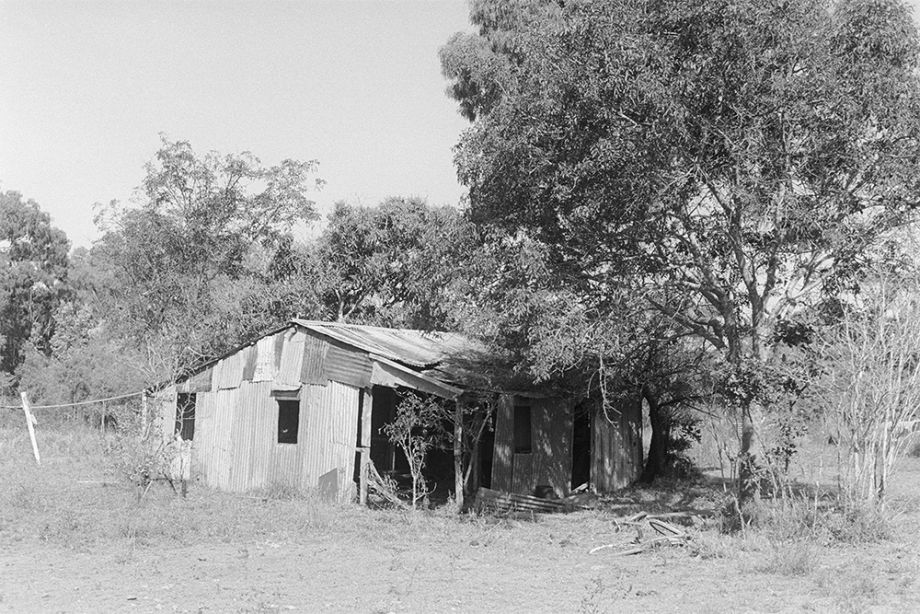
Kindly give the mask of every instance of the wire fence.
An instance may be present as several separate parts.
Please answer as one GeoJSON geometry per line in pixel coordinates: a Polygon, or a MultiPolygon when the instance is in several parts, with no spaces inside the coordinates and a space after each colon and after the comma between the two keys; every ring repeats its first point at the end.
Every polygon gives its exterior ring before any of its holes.
{"type": "MultiPolygon", "coordinates": [[[[73,428],[79,426],[85,426],[96,429],[103,433],[116,430],[131,429],[144,420],[144,407],[140,400],[149,390],[138,391],[65,403],[43,404],[33,404],[27,396],[29,414],[33,423],[44,429],[73,428]]],[[[18,428],[22,426],[24,406],[20,400],[7,396],[6,398],[0,397],[0,428],[18,428]]]]}
{"type": "MultiPolygon", "coordinates": [[[[76,402],[59,404],[45,405],[34,405],[30,404],[30,409],[62,409],[97,404],[137,397],[146,394],[144,390],[120,395],[97,399],[87,400],[76,402]]],[[[21,410],[23,406],[21,403],[18,405],[4,405],[0,404],[0,409],[17,410],[21,410]]]]}

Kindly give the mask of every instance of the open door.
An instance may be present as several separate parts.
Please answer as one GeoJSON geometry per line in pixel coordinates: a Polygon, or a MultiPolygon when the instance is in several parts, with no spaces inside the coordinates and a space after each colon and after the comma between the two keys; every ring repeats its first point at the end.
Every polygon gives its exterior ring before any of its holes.
{"type": "Polygon", "coordinates": [[[575,408],[573,419],[572,474],[570,488],[573,489],[590,482],[591,452],[591,417],[589,408],[584,405],[580,405],[575,408]]]}

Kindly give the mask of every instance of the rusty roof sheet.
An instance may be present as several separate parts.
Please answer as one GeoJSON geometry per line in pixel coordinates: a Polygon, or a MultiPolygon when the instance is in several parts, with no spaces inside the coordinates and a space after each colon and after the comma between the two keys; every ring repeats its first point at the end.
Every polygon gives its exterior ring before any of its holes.
{"type": "Polygon", "coordinates": [[[182,383],[195,374],[215,365],[250,346],[257,353],[251,376],[255,382],[277,378],[281,355],[277,357],[276,336],[280,337],[293,327],[299,327],[358,351],[365,352],[380,360],[390,361],[394,365],[416,373],[425,379],[469,391],[483,391],[512,390],[523,393],[534,388],[533,383],[514,373],[506,359],[498,355],[485,344],[457,333],[390,328],[298,319],[293,319],[284,326],[265,333],[258,339],[242,344],[220,356],[199,365],[177,380],[182,383]]]}
{"type": "Polygon", "coordinates": [[[295,319],[292,323],[352,347],[406,366],[445,381],[470,385],[481,384],[483,379],[496,363],[494,354],[485,344],[456,333],[391,328],[295,319]]]}

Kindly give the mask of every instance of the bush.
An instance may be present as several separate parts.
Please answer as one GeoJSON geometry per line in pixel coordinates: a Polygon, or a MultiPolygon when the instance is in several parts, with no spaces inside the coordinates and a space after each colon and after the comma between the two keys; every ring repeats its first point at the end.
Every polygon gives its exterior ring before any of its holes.
{"type": "Polygon", "coordinates": [[[917,349],[920,345],[920,288],[907,281],[899,282],[883,275],[870,281],[856,303],[844,309],[839,322],[819,337],[817,348],[819,376],[810,388],[813,400],[839,438],[843,459],[841,475],[847,505],[883,504],[886,490],[897,460],[917,445],[915,429],[920,417],[920,364],[917,359],[917,349]]]}
{"type": "Polygon", "coordinates": [[[142,438],[131,434],[119,433],[107,440],[104,454],[113,475],[138,487],[138,498],[142,497],[154,481],[161,480],[167,482],[176,493],[186,494],[190,468],[188,463],[190,442],[185,442],[177,439],[165,442],[152,438],[142,438]]]}

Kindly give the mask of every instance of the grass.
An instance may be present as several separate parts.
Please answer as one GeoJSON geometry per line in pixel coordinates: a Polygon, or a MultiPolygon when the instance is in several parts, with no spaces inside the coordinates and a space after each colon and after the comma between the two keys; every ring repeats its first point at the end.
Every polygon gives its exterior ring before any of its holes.
{"type": "MultiPolygon", "coordinates": [[[[184,499],[159,482],[139,502],[136,488],[113,472],[103,452],[106,446],[98,431],[81,427],[38,430],[43,465],[35,466],[25,430],[13,425],[0,431],[0,551],[52,557],[54,552],[108,559],[113,565],[136,569],[196,553],[206,565],[229,558],[237,567],[284,553],[296,558],[282,563],[235,602],[223,601],[217,611],[263,611],[290,599],[288,584],[272,585],[273,579],[296,573],[290,586],[304,586],[330,566],[345,579],[355,576],[354,602],[339,611],[477,611],[480,587],[495,583],[504,602],[488,609],[547,609],[590,612],[625,611],[671,611],[688,599],[697,599],[689,610],[736,609],[747,602],[730,601],[731,595],[754,591],[760,594],[787,587],[774,598],[779,605],[791,595],[814,593],[824,609],[860,611],[891,599],[912,603],[919,587],[915,580],[920,569],[914,537],[920,524],[914,481],[920,474],[920,463],[905,477],[907,486],[893,493],[893,503],[908,511],[895,518],[854,513],[848,516],[806,497],[762,504],[757,525],[740,535],[722,535],[714,521],[688,527],[692,547],[662,549],[631,557],[613,557],[636,537],[635,530],[619,530],[613,519],[639,511],[714,508],[723,495],[717,487],[703,483],[663,483],[651,488],[634,488],[607,502],[604,509],[528,519],[454,513],[446,509],[426,511],[374,510],[326,502],[307,494],[275,485],[246,498],[193,485],[184,499]],[[707,601],[711,586],[722,586],[722,601],[707,601]],[[618,547],[588,556],[592,547],[610,542],[618,547]]],[[[208,572],[229,585],[256,581],[226,578],[221,568],[208,572]]],[[[201,596],[201,600],[230,599],[224,593],[201,596]]],[[[308,599],[325,590],[314,585],[308,599]]]]}
{"type": "Polygon", "coordinates": [[[102,454],[103,442],[98,432],[77,428],[58,431],[49,430],[41,432],[40,445],[44,453],[41,466],[36,466],[30,457],[28,437],[16,432],[0,431],[0,469],[5,477],[0,486],[0,518],[0,542],[33,540],[79,551],[88,551],[96,545],[123,542],[132,546],[187,545],[203,539],[227,541],[242,533],[259,539],[282,538],[331,530],[354,510],[342,509],[275,489],[262,498],[251,499],[205,489],[193,489],[186,498],[179,497],[167,486],[157,482],[142,500],[138,500],[138,488],[114,474],[102,454]]]}
{"type": "Polygon", "coordinates": [[[770,544],[770,550],[764,561],[757,568],[760,572],[789,576],[805,576],[811,573],[814,569],[818,560],[816,543],[803,539],[791,541],[775,541],[770,544]]]}

